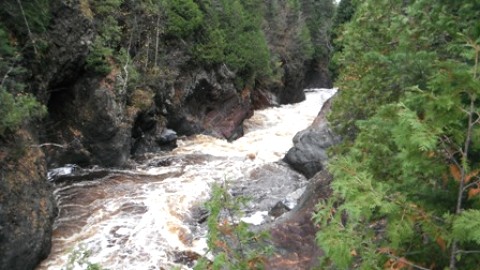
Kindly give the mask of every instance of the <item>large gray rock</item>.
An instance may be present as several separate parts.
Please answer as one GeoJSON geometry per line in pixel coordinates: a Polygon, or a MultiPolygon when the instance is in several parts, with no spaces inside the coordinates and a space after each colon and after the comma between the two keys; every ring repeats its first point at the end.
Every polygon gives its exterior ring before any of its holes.
{"type": "Polygon", "coordinates": [[[325,102],[321,110],[312,125],[306,129],[297,133],[293,139],[294,146],[289,150],[283,160],[308,178],[310,178],[325,167],[328,159],[327,154],[327,149],[340,141],[340,137],[334,134],[330,128],[326,118],[326,115],[330,108],[332,97],[325,102]]]}

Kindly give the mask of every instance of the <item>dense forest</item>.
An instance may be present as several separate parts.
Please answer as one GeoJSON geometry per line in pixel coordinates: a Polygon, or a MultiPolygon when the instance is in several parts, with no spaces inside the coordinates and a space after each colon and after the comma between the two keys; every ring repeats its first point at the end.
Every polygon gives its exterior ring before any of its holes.
{"type": "Polygon", "coordinates": [[[319,205],[315,218],[320,227],[316,240],[327,255],[323,259],[324,269],[477,269],[480,264],[479,156],[480,152],[479,75],[480,31],[480,1],[426,1],[422,0],[402,1],[375,0],[359,1],[341,1],[335,22],[335,53],[332,68],[338,75],[336,83],[340,90],[329,119],[334,127],[344,138],[344,142],[332,150],[332,159],[329,168],[334,177],[332,196],[325,205],[319,205]]]}
{"type": "MultiPolygon", "coordinates": [[[[76,31],[81,31],[91,27],[93,37],[83,40],[88,47],[87,54],[75,68],[97,76],[118,75],[123,80],[117,90],[127,92],[128,103],[141,109],[150,103],[137,97],[147,98],[156,94],[151,85],[159,81],[174,81],[176,74],[171,70],[174,65],[203,67],[211,70],[224,64],[235,76],[236,89],[253,88],[259,85],[277,89],[287,71],[293,72],[304,64],[321,68],[328,62],[329,54],[327,24],[333,13],[333,4],[329,1],[271,1],[175,0],[141,1],[118,0],[96,1],[81,0],[61,3],[52,0],[28,1],[9,1],[1,3],[0,20],[0,53],[3,60],[0,67],[2,106],[0,132],[2,136],[8,131],[12,131],[27,119],[45,116],[46,106],[55,87],[66,87],[61,77],[53,79],[40,68],[52,63],[52,47],[59,46],[58,40],[52,40],[51,25],[57,14],[52,13],[61,5],[77,10],[84,20],[76,31]],[[178,58],[171,59],[176,52],[178,58]]],[[[62,33],[67,41],[67,33],[62,33]]]]}
{"type": "Polygon", "coordinates": [[[316,242],[324,252],[319,269],[477,269],[480,264],[480,69],[480,0],[342,0],[336,6],[333,1],[303,0],[166,0],[150,1],[116,0],[93,1],[85,0],[5,0],[0,3],[0,215],[0,269],[31,269],[48,254],[55,208],[50,186],[45,182],[48,166],[69,163],[84,165],[123,166],[134,154],[164,149],[165,130],[172,129],[180,135],[204,133],[232,140],[242,135],[241,123],[256,108],[301,101],[304,97],[303,88],[313,86],[329,87],[331,76],[339,90],[328,118],[330,125],[343,141],[331,148],[328,170],[333,176],[331,196],[320,203],[312,216],[317,226],[316,242]]]}

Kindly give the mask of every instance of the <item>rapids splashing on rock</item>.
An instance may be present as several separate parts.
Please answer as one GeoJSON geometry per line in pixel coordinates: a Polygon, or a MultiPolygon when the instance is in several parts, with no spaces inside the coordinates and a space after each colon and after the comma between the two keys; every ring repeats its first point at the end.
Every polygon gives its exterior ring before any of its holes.
{"type": "Polygon", "coordinates": [[[254,224],[269,222],[274,218],[275,214],[267,215],[274,205],[282,201],[287,208],[292,208],[306,183],[305,177],[292,170],[280,160],[292,145],[292,139],[295,133],[309,126],[319,111],[323,102],[334,94],[335,90],[328,89],[307,92],[307,99],[301,103],[255,111],[254,116],[244,122],[245,136],[235,141],[231,142],[203,135],[198,135],[179,139],[177,148],[171,152],[152,155],[147,158],[133,170],[96,170],[86,174],[95,176],[56,182],[54,192],[59,208],[59,214],[54,224],[53,243],[51,255],[38,266],[37,270],[63,269],[72,255],[88,252],[88,262],[99,264],[106,269],[171,269],[177,267],[184,270],[192,267],[194,260],[205,253],[206,247],[204,221],[207,215],[202,206],[209,196],[211,184],[228,181],[230,190],[233,194],[249,195],[252,199],[247,208],[244,221],[254,224]]]}

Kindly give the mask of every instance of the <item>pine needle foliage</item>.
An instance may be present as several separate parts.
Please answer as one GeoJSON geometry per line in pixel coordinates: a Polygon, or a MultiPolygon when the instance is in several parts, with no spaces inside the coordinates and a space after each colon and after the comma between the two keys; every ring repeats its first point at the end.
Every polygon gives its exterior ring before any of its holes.
{"type": "Polygon", "coordinates": [[[27,70],[20,65],[21,57],[14,46],[13,47],[8,39],[7,32],[0,26],[0,137],[13,132],[22,125],[26,121],[46,115],[46,108],[39,103],[34,96],[25,91],[25,85],[21,83],[27,70]]]}
{"type": "Polygon", "coordinates": [[[335,57],[341,62],[339,80],[340,94],[334,103],[330,119],[336,126],[339,133],[345,136],[345,143],[332,151],[332,159],[329,168],[334,177],[332,198],[325,204],[320,204],[314,218],[320,228],[316,240],[324,251],[323,266],[342,269],[476,269],[480,263],[479,221],[480,193],[480,121],[479,106],[480,86],[478,65],[480,50],[480,23],[477,16],[480,11],[480,1],[401,1],[371,0],[355,2],[357,9],[352,21],[346,24],[343,34],[343,51],[335,57]]]}
{"type": "Polygon", "coordinates": [[[249,229],[249,225],[240,220],[241,214],[241,207],[247,203],[248,199],[242,196],[233,197],[228,191],[226,185],[222,186],[216,184],[212,186],[211,199],[205,203],[206,207],[210,214],[207,220],[208,232],[207,238],[208,252],[215,257],[210,261],[204,258],[199,260],[194,269],[199,270],[209,269],[218,270],[240,270],[263,269],[267,256],[272,253],[272,247],[265,242],[269,237],[268,232],[255,232],[249,229]]]}
{"type": "Polygon", "coordinates": [[[263,1],[253,0],[244,1],[234,0],[229,1],[223,0],[201,0],[200,3],[201,10],[205,14],[203,22],[199,32],[199,41],[193,50],[196,60],[201,64],[209,66],[213,66],[224,63],[228,66],[228,68],[238,74],[242,79],[238,86],[241,90],[246,85],[251,84],[256,78],[267,77],[271,75],[270,54],[266,39],[262,30],[262,25],[264,16],[265,4],[263,1]]]}

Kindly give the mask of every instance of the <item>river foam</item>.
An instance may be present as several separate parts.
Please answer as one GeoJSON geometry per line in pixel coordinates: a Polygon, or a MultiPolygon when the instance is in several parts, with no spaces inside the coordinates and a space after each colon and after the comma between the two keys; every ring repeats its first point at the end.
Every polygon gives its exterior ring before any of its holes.
{"type": "Polygon", "coordinates": [[[200,209],[209,196],[210,188],[213,183],[231,182],[231,190],[237,193],[251,192],[256,198],[244,220],[257,224],[271,219],[266,213],[275,201],[288,200],[290,206],[294,205],[295,195],[306,183],[306,179],[279,162],[292,145],[292,139],[295,134],[311,124],[325,100],[334,94],[335,90],[329,89],[306,92],[307,98],[305,102],[257,111],[244,123],[245,135],[233,142],[202,135],[180,138],[176,149],[168,153],[159,153],[132,171],[113,171],[104,177],[86,181],[57,183],[54,192],[59,208],[59,215],[54,225],[53,244],[51,255],[39,265],[37,270],[49,270],[64,269],[73,255],[77,254],[76,263],[71,264],[72,269],[85,269],[86,262],[97,263],[107,269],[172,269],[176,267],[189,269],[197,255],[203,255],[206,249],[205,226],[199,223],[200,218],[192,212],[200,209]]]}

